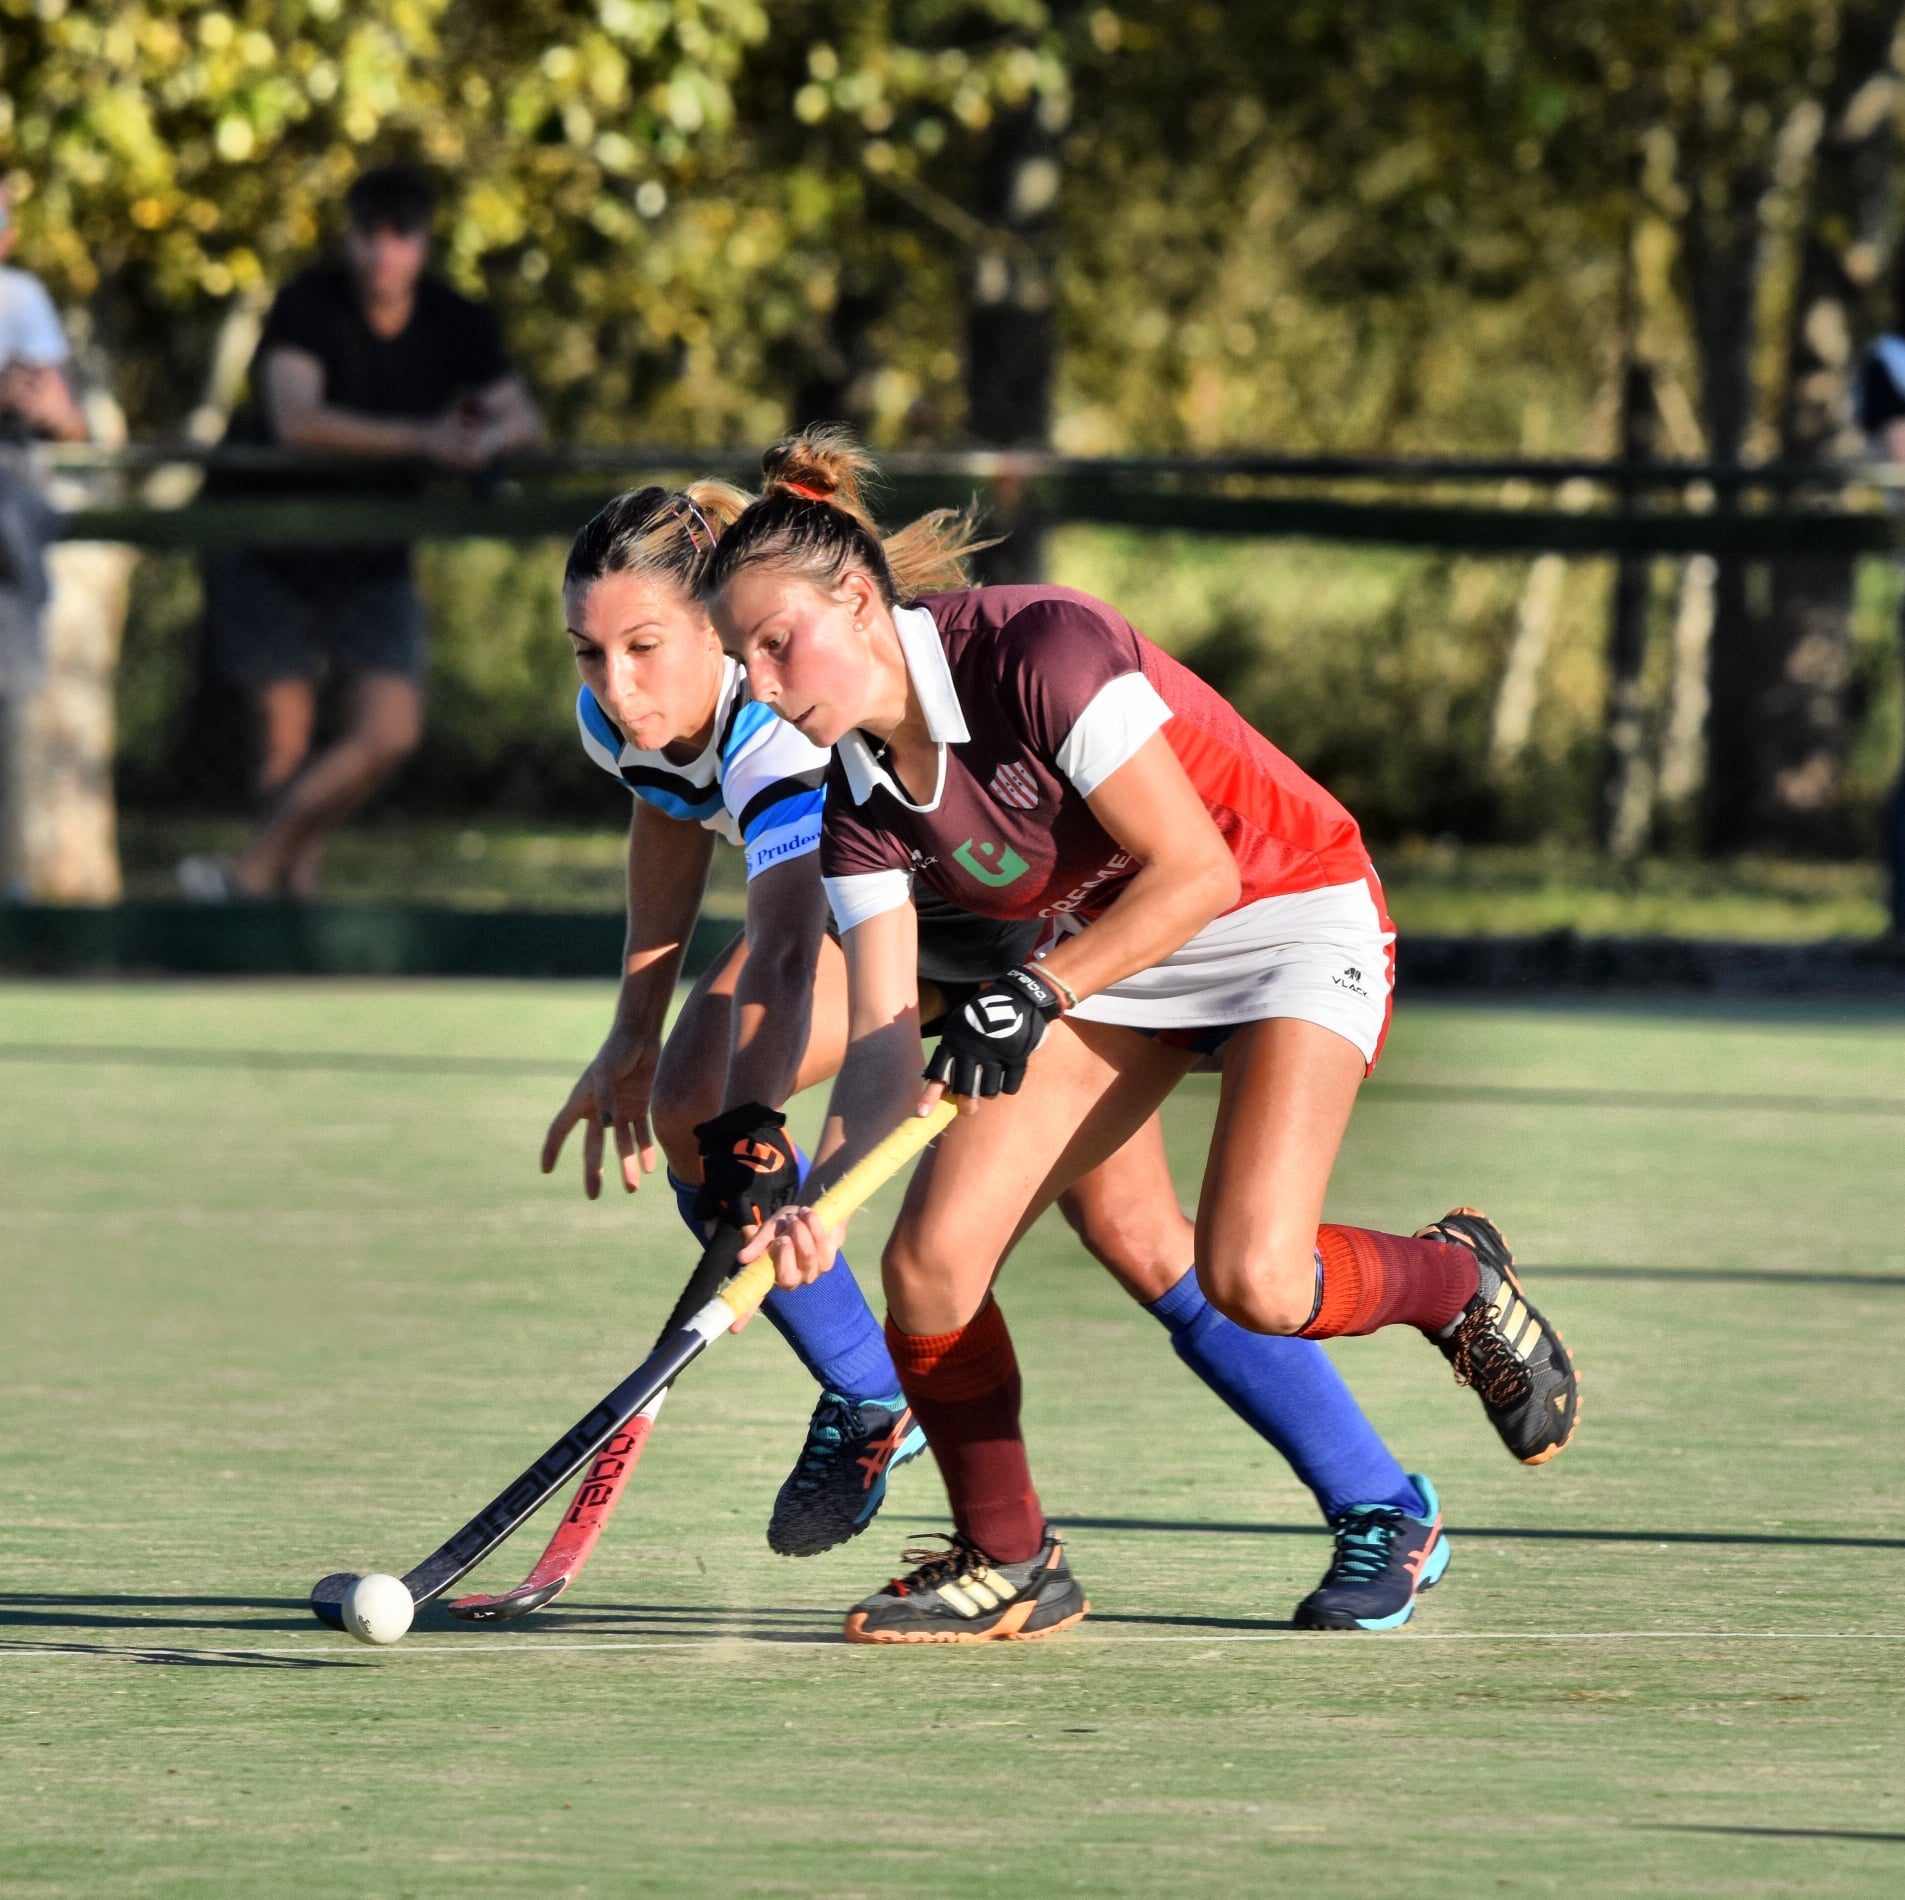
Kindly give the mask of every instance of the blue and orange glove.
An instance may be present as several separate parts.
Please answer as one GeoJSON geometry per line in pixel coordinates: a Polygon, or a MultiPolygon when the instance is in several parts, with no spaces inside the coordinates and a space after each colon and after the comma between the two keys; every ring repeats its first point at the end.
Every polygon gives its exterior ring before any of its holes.
{"type": "Polygon", "coordinates": [[[947,1022],[923,1073],[927,1081],[943,1083],[951,1095],[987,1097],[1018,1093],[1031,1055],[1043,1039],[1047,1024],[1063,1013],[1059,993],[1030,966],[1021,966],[982,986],[947,1022]]]}
{"type": "Polygon", "coordinates": [[[801,1176],[793,1142],[785,1133],[785,1115],[759,1104],[746,1104],[727,1110],[694,1129],[703,1165],[703,1180],[692,1209],[696,1220],[723,1222],[737,1228],[756,1226],[796,1198],[801,1176]]]}

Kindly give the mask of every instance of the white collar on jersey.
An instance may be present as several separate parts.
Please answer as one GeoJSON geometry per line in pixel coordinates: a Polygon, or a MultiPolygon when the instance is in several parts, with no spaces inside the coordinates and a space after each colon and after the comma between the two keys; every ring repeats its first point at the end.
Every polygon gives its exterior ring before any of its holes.
{"type": "Polygon", "coordinates": [[[876,757],[864,734],[856,728],[843,736],[837,746],[855,804],[863,804],[877,787],[885,787],[897,800],[918,811],[936,810],[945,784],[945,745],[970,739],[942,638],[930,614],[922,608],[897,607],[891,612],[906,669],[919,700],[929,736],[939,747],[937,780],[931,800],[915,806],[876,757]]]}
{"type": "Polygon", "coordinates": [[[702,790],[717,783],[721,777],[722,745],[737,698],[746,695],[745,674],[738,661],[725,657],[723,682],[715,709],[713,727],[708,744],[694,760],[684,764],[669,759],[664,751],[646,751],[624,740],[616,762],[621,766],[636,766],[671,773],[702,790]]]}

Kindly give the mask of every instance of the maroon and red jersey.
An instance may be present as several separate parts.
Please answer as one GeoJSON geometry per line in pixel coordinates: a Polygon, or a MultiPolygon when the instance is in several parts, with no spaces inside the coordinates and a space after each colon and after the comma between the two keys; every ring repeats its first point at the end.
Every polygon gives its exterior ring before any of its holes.
{"type": "Polygon", "coordinates": [[[1362,882],[1370,869],[1357,824],[1341,804],[1247,723],[1221,696],[1092,596],[1058,587],[1013,585],[933,595],[894,613],[903,651],[931,735],[939,744],[939,783],[909,800],[857,731],[841,739],[830,766],[821,845],[822,871],[842,930],[905,903],[914,878],[963,909],[1004,919],[1091,917],[1103,911],[1137,869],[1091,813],[1086,797],[1161,730],[1237,859],[1243,887],[1234,910],[1273,897],[1362,882]]]}

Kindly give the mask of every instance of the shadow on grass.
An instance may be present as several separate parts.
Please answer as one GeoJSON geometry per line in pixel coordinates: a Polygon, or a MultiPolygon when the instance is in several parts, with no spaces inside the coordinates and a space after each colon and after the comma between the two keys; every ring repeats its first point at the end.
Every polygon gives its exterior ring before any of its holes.
{"type": "Polygon", "coordinates": [[[1905,1845],[1905,1833],[1821,1828],[1786,1828],[1711,1824],[1639,1823],[1645,1830],[1801,1840],[1835,1840],[1905,1845]]]}
{"type": "Polygon", "coordinates": [[[144,1666],[292,1670],[366,1667],[368,1663],[347,1658],[286,1656],[234,1650],[182,1649],[159,1647],[131,1647],[97,1643],[0,1640],[0,1653],[78,1655],[101,1657],[144,1666]]]}
{"type": "MultiPolygon", "coordinates": [[[[0,1650],[111,1654],[138,1661],[190,1663],[244,1656],[244,1651],[178,1650],[58,1640],[62,1632],[92,1630],[124,1631],[193,1630],[239,1636],[315,1630],[306,1600],[229,1597],[0,1593],[0,1627],[17,1633],[0,1641],[0,1650]],[[149,1613],[190,1610],[292,1612],[258,1617],[149,1613]]],[[[833,1607],[614,1604],[544,1610],[517,1622],[532,1623],[539,1632],[623,1637],[692,1635],[710,1640],[726,1637],[795,1644],[840,1642],[838,1611],[833,1607]]],[[[450,1616],[442,1603],[420,1609],[415,1628],[435,1634],[494,1634],[502,1625],[475,1625],[450,1616]]],[[[316,1659],[251,1656],[243,1666],[316,1666],[316,1659]]]]}
{"type": "MultiPolygon", "coordinates": [[[[1471,1525],[1457,1521],[1447,1525],[1451,1536],[1484,1539],[1713,1546],[1758,1546],[1891,1550],[1905,1550],[1905,1538],[1836,1537],[1775,1533],[1724,1533],[1558,1527],[1496,1527],[1471,1525]]],[[[1249,1523],[1076,1516],[1066,1515],[1056,1521],[1060,1528],[1188,1534],[1324,1537],[1328,1532],[1322,1524],[1249,1523]]],[[[921,1517],[898,1521],[934,1521],[921,1517]]]]}
{"type": "Polygon", "coordinates": [[[1119,1613],[1093,1609],[1089,1620],[1092,1625],[1124,1625],[1253,1632],[1294,1631],[1300,1627],[1289,1618],[1272,1618],[1119,1613]]]}
{"type": "Polygon", "coordinates": [[[184,1629],[252,1633],[309,1629],[313,1625],[307,1601],[300,1599],[124,1594],[116,1595],[0,1592],[0,1628],[86,1629],[184,1629]],[[294,1615],[256,1617],[129,1614],[141,1610],[177,1611],[210,1610],[298,1613],[294,1615]]]}
{"type": "MultiPolygon", "coordinates": [[[[747,1607],[700,1605],[603,1604],[541,1611],[516,1623],[534,1622],[536,1629],[578,1636],[629,1637],[658,1636],[718,1641],[723,1638],[794,1645],[835,1644],[843,1642],[837,1608],[747,1607]]],[[[494,1632],[499,1625],[476,1626],[448,1618],[443,1627],[494,1632]]]]}

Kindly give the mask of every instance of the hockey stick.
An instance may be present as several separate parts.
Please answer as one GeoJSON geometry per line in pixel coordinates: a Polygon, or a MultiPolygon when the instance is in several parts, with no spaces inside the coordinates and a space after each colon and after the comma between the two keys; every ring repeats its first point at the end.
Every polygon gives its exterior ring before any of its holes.
{"type": "MultiPolygon", "coordinates": [[[[545,1551],[522,1583],[509,1592],[493,1595],[477,1593],[449,1604],[449,1613],[472,1623],[514,1620],[550,1603],[575,1581],[611,1517],[639,1458],[668,1390],[664,1389],[609,1439],[590,1464],[545,1551]]],[[[733,1247],[710,1244],[683,1290],[655,1342],[656,1350],[717,1291],[732,1266],[733,1247]]]]}
{"type": "Polygon", "coordinates": [[[629,1421],[596,1455],[542,1555],[521,1584],[506,1593],[465,1595],[446,1606],[450,1614],[468,1622],[485,1623],[518,1619],[552,1602],[575,1582],[605,1528],[633,1471],[668,1392],[667,1387],[629,1421]]]}
{"type": "MultiPolygon", "coordinates": [[[[645,1360],[489,1504],[402,1579],[418,1608],[447,1590],[511,1534],[647,1406],[721,1333],[754,1310],[775,1282],[771,1263],[761,1258],[727,1275],[717,1292],[671,1332],[645,1360]]],[[[955,1111],[951,1101],[942,1101],[929,1116],[909,1116],[823,1196],[814,1210],[826,1226],[839,1226],[950,1123],[955,1111]]],[[[358,1573],[335,1573],[320,1580],[311,1593],[311,1607],[319,1622],[342,1628],[342,1600],[358,1573]]],[[[731,1265],[745,1243],[732,1229],[719,1232],[697,1269],[696,1280],[722,1262],[731,1265]]]]}

